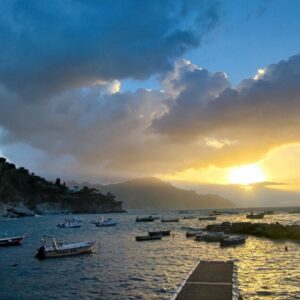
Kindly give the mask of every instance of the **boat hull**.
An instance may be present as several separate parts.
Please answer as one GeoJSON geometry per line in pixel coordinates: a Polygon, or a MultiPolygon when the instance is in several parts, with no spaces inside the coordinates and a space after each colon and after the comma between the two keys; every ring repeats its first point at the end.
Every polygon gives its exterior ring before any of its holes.
{"type": "Polygon", "coordinates": [[[16,237],[6,238],[0,239],[0,247],[17,246],[21,245],[24,238],[23,236],[19,236],[21,237],[16,237]]]}
{"type": "Polygon", "coordinates": [[[74,256],[82,254],[90,253],[93,251],[93,247],[95,244],[95,242],[88,242],[86,243],[77,243],[73,244],[65,245],[56,249],[55,250],[52,246],[47,248],[41,247],[38,251],[36,255],[36,258],[40,259],[53,258],[57,258],[70,256],[74,256]]]}
{"type": "Polygon", "coordinates": [[[152,232],[148,232],[148,235],[151,236],[155,236],[159,235],[166,236],[170,236],[170,231],[154,231],[152,232]]]}
{"type": "Polygon", "coordinates": [[[227,247],[241,245],[245,243],[247,237],[241,237],[237,238],[232,238],[224,239],[220,241],[220,246],[223,247],[227,247]]]}
{"type": "Polygon", "coordinates": [[[147,235],[149,236],[137,236],[135,237],[136,241],[142,242],[143,241],[161,240],[162,236],[163,235],[151,235],[153,236],[147,235]]]}

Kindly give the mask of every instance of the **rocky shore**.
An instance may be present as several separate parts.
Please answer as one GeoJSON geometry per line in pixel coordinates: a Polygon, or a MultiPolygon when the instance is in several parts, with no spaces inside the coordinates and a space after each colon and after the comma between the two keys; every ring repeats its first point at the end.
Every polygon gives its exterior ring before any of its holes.
{"type": "Polygon", "coordinates": [[[279,223],[274,223],[270,224],[264,223],[239,222],[232,223],[228,222],[224,222],[220,224],[215,224],[207,225],[206,230],[216,232],[220,231],[231,234],[243,234],[252,235],[260,237],[264,237],[272,239],[283,239],[300,240],[300,225],[283,225],[279,223]]]}

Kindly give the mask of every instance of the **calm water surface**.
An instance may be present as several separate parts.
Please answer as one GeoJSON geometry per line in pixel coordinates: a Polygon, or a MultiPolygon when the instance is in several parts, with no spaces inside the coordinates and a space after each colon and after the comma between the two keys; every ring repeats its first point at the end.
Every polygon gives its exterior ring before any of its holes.
{"type": "MultiPolygon", "coordinates": [[[[19,219],[0,223],[0,235],[6,233],[10,235],[27,233],[28,237],[20,247],[0,248],[0,299],[164,299],[170,299],[172,295],[185,276],[199,259],[238,259],[239,277],[240,288],[244,299],[300,299],[300,243],[287,241],[281,242],[261,238],[249,237],[245,245],[234,248],[221,249],[217,243],[196,242],[191,239],[186,239],[182,226],[191,226],[200,227],[215,221],[182,220],[178,223],[162,223],[158,221],[151,223],[135,223],[135,217],[152,213],[167,216],[180,216],[177,211],[133,211],[127,214],[105,215],[115,219],[119,222],[118,226],[109,228],[98,228],[90,223],[97,215],[78,215],[84,222],[80,229],[62,229],[55,227],[66,217],[61,215],[19,219]],[[67,258],[39,261],[34,258],[35,251],[40,245],[40,241],[43,235],[51,235],[64,242],[74,242],[88,240],[96,240],[98,244],[93,254],[67,258]],[[173,230],[175,237],[166,237],[162,240],[141,243],[135,242],[135,236],[157,229],[173,230]],[[284,246],[288,246],[289,252],[284,251],[284,246]]],[[[264,220],[258,220],[255,222],[280,222],[286,224],[300,224],[300,214],[291,214],[281,211],[274,215],[266,216],[264,220]]],[[[245,213],[238,215],[225,215],[218,217],[218,222],[227,221],[245,221],[245,213]]],[[[192,215],[199,216],[207,213],[200,211],[192,211],[192,215]]]]}

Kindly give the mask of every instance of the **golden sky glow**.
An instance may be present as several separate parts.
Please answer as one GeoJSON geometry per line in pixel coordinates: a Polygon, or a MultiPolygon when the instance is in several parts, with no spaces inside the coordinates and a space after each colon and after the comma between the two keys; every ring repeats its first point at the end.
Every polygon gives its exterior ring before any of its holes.
{"type": "Polygon", "coordinates": [[[228,181],[233,184],[238,184],[247,185],[260,182],[263,182],[267,180],[266,174],[260,166],[255,164],[250,164],[252,165],[249,165],[237,167],[232,168],[229,172],[228,181]]]}
{"type": "Polygon", "coordinates": [[[230,184],[249,185],[261,182],[269,182],[267,187],[285,190],[296,191],[300,191],[300,175],[299,171],[300,161],[300,144],[296,143],[294,144],[290,144],[275,148],[267,153],[262,159],[253,163],[241,165],[231,165],[233,166],[223,168],[214,166],[210,166],[206,168],[199,169],[195,168],[191,168],[178,172],[170,174],[161,174],[157,176],[164,180],[183,182],[211,184],[220,184],[225,185],[230,184]],[[270,182],[275,184],[269,184],[270,182]]]}

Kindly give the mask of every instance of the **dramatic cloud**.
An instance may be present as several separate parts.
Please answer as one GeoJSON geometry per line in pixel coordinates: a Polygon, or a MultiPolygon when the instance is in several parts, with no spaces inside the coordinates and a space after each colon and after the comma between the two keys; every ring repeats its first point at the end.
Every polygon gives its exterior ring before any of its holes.
{"type": "Polygon", "coordinates": [[[219,17],[218,7],[214,1],[157,1],[147,0],[143,1],[135,0],[100,1],[89,0],[61,1],[32,0],[24,1],[15,0],[8,1],[3,0],[1,4],[0,17],[0,37],[1,41],[0,56],[0,80],[8,89],[18,93],[24,100],[43,100],[51,95],[69,88],[92,84],[100,80],[105,81],[127,78],[143,79],[152,74],[164,71],[172,65],[173,61],[187,50],[198,46],[201,41],[202,36],[215,26],[219,17]]]}
{"type": "Polygon", "coordinates": [[[167,102],[167,112],[161,117],[153,121],[152,128],[155,132],[180,141],[210,138],[223,144],[222,141],[227,141],[229,147],[223,146],[221,151],[214,153],[214,163],[218,164],[221,159],[224,163],[256,160],[272,148],[287,143],[299,142],[300,136],[299,128],[300,122],[299,116],[300,110],[300,56],[298,55],[262,70],[252,79],[243,80],[237,88],[230,88],[226,76],[222,73],[210,73],[205,70],[195,68],[182,76],[175,86],[181,86],[179,96],[167,102]]]}
{"type": "Polygon", "coordinates": [[[214,2],[208,1],[116,1],[42,1],[2,1],[0,16],[0,34],[1,38],[0,59],[0,152],[20,164],[30,161],[26,166],[46,175],[59,173],[70,178],[96,177],[104,181],[184,171],[189,168],[204,168],[211,165],[219,167],[251,162],[260,158],[275,147],[299,141],[300,85],[300,55],[259,70],[253,78],[242,81],[238,87],[233,88],[225,72],[211,72],[183,59],[173,62],[186,51],[199,45],[201,38],[218,22],[218,10],[214,2]],[[121,92],[122,78],[146,78],[152,74],[159,74],[161,90],[140,89],[134,92],[121,92]]]}

